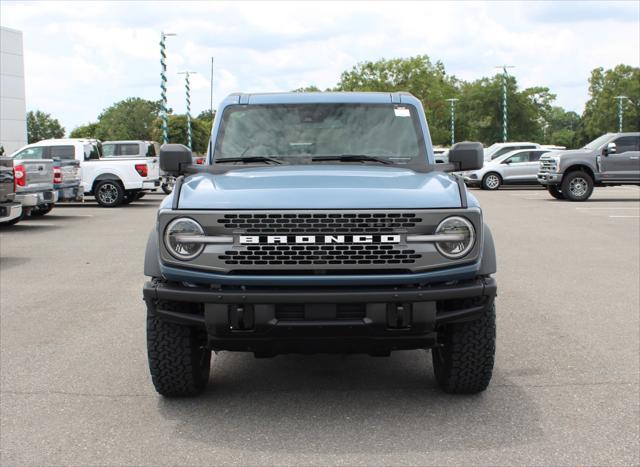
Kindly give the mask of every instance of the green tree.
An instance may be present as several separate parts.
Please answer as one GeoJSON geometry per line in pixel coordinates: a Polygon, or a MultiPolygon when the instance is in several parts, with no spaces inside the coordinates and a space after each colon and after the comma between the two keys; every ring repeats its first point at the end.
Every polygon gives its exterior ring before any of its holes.
{"type": "Polygon", "coordinates": [[[29,111],[26,116],[27,130],[27,136],[29,144],[37,142],[44,139],[59,138],[64,138],[65,130],[57,119],[53,118],[50,114],[38,110],[34,111],[29,111]]]}
{"type": "Polygon", "coordinates": [[[580,132],[581,143],[585,143],[605,133],[618,131],[618,103],[616,96],[627,96],[630,100],[624,100],[624,108],[623,131],[640,131],[640,68],[621,64],[614,68],[605,71],[602,67],[597,68],[592,71],[589,80],[589,91],[590,97],[585,105],[580,132]]]}
{"type": "MultiPolygon", "coordinates": [[[[199,153],[205,153],[208,145],[210,130],[208,123],[197,118],[192,118],[192,151],[199,153]]],[[[170,114],[168,123],[169,131],[169,142],[187,145],[188,141],[187,130],[187,119],[186,114],[176,115],[170,114]]],[[[162,133],[159,121],[152,134],[152,139],[160,142],[162,133]]]]}
{"type": "Polygon", "coordinates": [[[158,125],[161,106],[160,101],[151,101],[140,98],[128,98],[114,104],[103,111],[98,117],[98,124],[95,135],[102,140],[151,140],[154,133],[154,128],[158,125]]]}
{"type": "Polygon", "coordinates": [[[310,86],[301,87],[293,90],[292,92],[322,92],[321,89],[314,85],[310,85],[310,86]]]}
{"type": "Polygon", "coordinates": [[[413,57],[390,59],[382,59],[375,62],[370,61],[359,63],[350,70],[343,72],[335,90],[342,91],[372,91],[389,92],[408,91],[421,100],[428,120],[432,139],[435,144],[447,144],[450,140],[450,112],[447,98],[458,97],[458,80],[454,77],[446,74],[444,66],[441,62],[432,63],[428,55],[421,55],[413,57]]]}
{"type": "Polygon", "coordinates": [[[574,148],[578,146],[577,133],[580,126],[580,116],[576,113],[572,111],[566,111],[561,107],[557,106],[553,106],[543,113],[544,134],[541,140],[545,144],[550,144],[566,146],[568,148],[574,148]]]}
{"type": "Polygon", "coordinates": [[[96,138],[98,130],[99,124],[96,122],[92,122],[87,124],[79,126],[72,131],[71,130],[70,137],[73,138],[96,138]]]}
{"type": "Polygon", "coordinates": [[[216,112],[215,110],[203,110],[203,111],[199,113],[196,119],[202,122],[210,132],[212,127],[216,112]]]}

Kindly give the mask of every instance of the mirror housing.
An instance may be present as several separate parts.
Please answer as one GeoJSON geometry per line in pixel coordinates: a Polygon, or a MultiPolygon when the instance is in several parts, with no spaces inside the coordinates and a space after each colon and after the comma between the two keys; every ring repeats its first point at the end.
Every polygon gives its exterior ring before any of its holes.
{"type": "Polygon", "coordinates": [[[192,163],[192,151],[187,147],[181,144],[165,144],[161,146],[160,153],[160,167],[162,171],[176,176],[184,174],[192,163]]]}
{"type": "Polygon", "coordinates": [[[453,171],[463,171],[478,170],[482,168],[484,163],[484,150],[482,144],[478,142],[461,142],[453,145],[449,151],[449,162],[453,167],[453,171]]]}
{"type": "Polygon", "coordinates": [[[603,151],[605,156],[611,154],[615,154],[617,151],[617,147],[615,142],[612,142],[608,143],[604,151],[603,151]]]}

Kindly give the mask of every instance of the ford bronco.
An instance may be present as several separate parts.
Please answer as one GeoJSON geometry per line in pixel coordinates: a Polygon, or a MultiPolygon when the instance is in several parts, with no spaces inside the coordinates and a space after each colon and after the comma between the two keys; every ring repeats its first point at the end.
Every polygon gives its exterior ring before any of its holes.
{"type": "Polygon", "coordinates": [[[384,357],[394,350],[431,349],[436,382],[449,393],[476,393],[484,390],[491,380],[495,349],[496,258],[492,236],[476,199],[468,192],[461,178],[443,171],[475,170],[483,165],[483,149],[479,143],[459,143],[450,148],[449,164],[435,164],[428,126],[420,101],[408,93],[286,93],[278,94],[234,94],[223,100],[214,122],[206,164],[196,166],[187,147],[168,143],[160,149],[161,169],[177,177],[174,191],[163,200],[146,248],[144,297],[147,307],[147,343],[150,372],[155,389],[164,396],[183,396],[199,394],[209,382],[211,351],[246,351],[263,358],[285,353],[363,353],[384,357]]]}

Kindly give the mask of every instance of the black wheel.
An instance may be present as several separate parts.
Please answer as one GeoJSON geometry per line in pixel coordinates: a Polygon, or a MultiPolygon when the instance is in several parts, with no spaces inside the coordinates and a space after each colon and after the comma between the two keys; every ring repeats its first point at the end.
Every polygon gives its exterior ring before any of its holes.
{"type": "Polygon", "coordinates": [[[31,210],[30,215],[32,217],[41,217],[49,213],[54,207],[54,203],[46,203],[48,204],[43,204],[35,207],[31,210]]]}
{"type": "Polygon", "coordinates": [[[500,175],[494,172],[490,172],[483,177],[482,182],[482,188],[488,190],[498,190],[502,183],[502,179],[500,175]]]}
{"type": "Polygon", "coordinates": [[[558,185],[547,185],[547,190],[551,196],[559,200],[564,200],[565,198],[563,194],[558,185]]]}
{"type": "Polygon", "coordinates": [[[491,380],[494,363],[496,342],[495,305],[485,310],[479,319],[472,321],[447,325],[440,331],[443,345],[432,350],[432,356],[434,371],[438,384],[445,392],[455,394],[474,394],[485,390],[491,380]]]}
{"type": "Polygon", "coordinates": [[[99,205],[106,207],[116,207],[122,204],[125,196],[125,191],[120,182],[112,180],[104,180],[97,183],[94,189],[94,196],[99,205]]]}
{"type": "Polygon", "coordinates": [[[564,176],[561,186],[561,190],[566,199],[573,201],[585,201],[591,196],[594,186],[594,182],[591,176],[585,172],[581,171],[574,171],[564,176]]]}
{"type": "Polygon", "coordinates": [[[168,177],[165,181],[161,186],[162,189],[165,194],[170,194],[173,190],[175,183],[175,178],[173,177],[168,177]]]}
{"type": "Polygon", "coordinates": [[[153,384],[157,392],[164,396],[170,397],[193,396],[199,394],[207,385],[210,372],[211,350],[206,347],[206,339],[205,332],[196,328],[163,321],[155,316],[152,310],[148,310],[147,319],[147,346],[149,366],[153,384]]]}

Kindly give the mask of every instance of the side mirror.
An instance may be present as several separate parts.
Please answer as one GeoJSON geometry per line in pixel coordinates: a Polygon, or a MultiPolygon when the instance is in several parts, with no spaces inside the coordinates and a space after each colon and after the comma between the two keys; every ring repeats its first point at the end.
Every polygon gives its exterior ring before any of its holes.
{"type": "Polygon", "coordinates": [[[617,147],[615,142],[612,142],[608,143],[604,152],[604,155],[615,154],[617,151],[617,147]]]}
{"type": "Polygon", "coordinates": [[[484,152],[482,144],[478,142],[460,142],[453,145],[449,151],[449,162],[453,167],[453,171],[464,171],[477,170],[483,168],[484,158],[484,152]]]}
{"type": "Polygon", "coordinates": [[[186,172],[188,166],[192,165],[192,153],[187,146],[179,144],[165,144],[161,146],[160,153],[160,166],[161,170],[172,175],[180,175],[186,172]]]}
{"type": "Polygon", "coordinates": [[[504,164],[509,165],[511,164],[511,160],[509,159],[506,160],[501,163],[504,164]]]}

